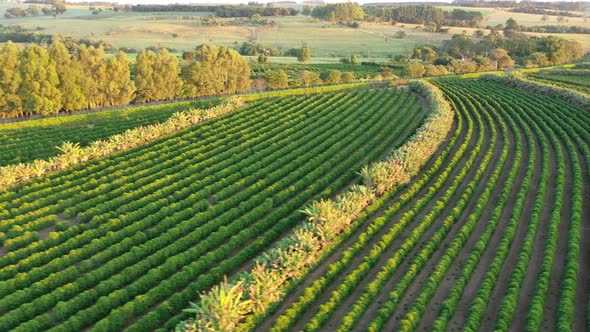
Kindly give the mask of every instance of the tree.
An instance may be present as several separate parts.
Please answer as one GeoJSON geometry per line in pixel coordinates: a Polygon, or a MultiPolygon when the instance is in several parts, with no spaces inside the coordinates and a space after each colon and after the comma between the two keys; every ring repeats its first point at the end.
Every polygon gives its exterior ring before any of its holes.
{"type": "Polygon", "coordinates": [[[188,96],[200,96],[229,93],[236,93],[245,91],[250,88],[250,68],[247,62],[237,51],[223,47],[201,45],[196,50],[194,60],[185,64],[182,69],[182,76],[184,80],[185,91],[188,96]]]}
{"type": "Polygon", "coordinates": [[[406,75],[411,78],[419,78],[423,76],[425,72],[425,67],[419,62],[412,62],[407,65],[406,70],[406,75]]]}
{"type": "Polygon", "coordinates": [[[73,58],[74,65],[79,66],[83,71],[83,75],[81,84],[83,92],[86,98],[87,104],[85,108],[93,108],[105,105],[106,99],[106,87],[107,83],[106,66],[104,59],[104,48],[101,46],[95,48],[94,46],[87,47],[86,45],[82,44],[73,58]]]}
{"type": "Polygon", "coordinates": [[[309,5],[304,5],[303,8],[302,13],[301,11],[302,15],[308,16],[311,15],[311,9],[309,5]]]}
{"type": "Polygon", "coordinates": [[[497,69],[513,69],[514,67],[514,62],[510,56],[506,55],[504,56],[503,56],[497,60],[497,69]]]}
{"type": "Polygon", "coordinates": [[[49,16],[57,14],[56,13],[55,8],[51,7],[43,7],[41,10],[45,16],[49,16]]]}
{"type": "Polygon", "coordinates": [[[124,105],[130,103],[136,90],[134,82],[131,79],[129,64],[126,54],[120,51],[116,56],[111,58],[107,61],[106,68],[107,81],[106,90],[107,101],[106,102],[106,106],[113,106],[124,105]]]}
{"type": "Polygon", "coordinates": [[[261,23],[263,20],[263,18],[261,14],[257,13],[255,13],[255,14],[251,16],[250,20],[255,23],[261,23]]]}
{"type": "Polygon", "coordinates": [[[349,72],[343,72],[341,78],[342,83],[349,83],[353,81],[354,80],[354,76],[353,73],[349,72]]]}
{"type": "Polygon", "coordinates": [[[19,51],[11,41],[7,41],[0,50],[0,116],[3,117],[13,116],[22,114],[22,104],[19,92],[19,86],[21,82],[21,77],[18,70],[19,66],[19,51]]]}
{"type": "Polygon", "coordinates": [[[154,74],[155,86],[158,87],[158,91],[155,95],[157,99],[154,100],[170,100],[175,98],[182,93],[182,87],[183,83],[180,77],[181,71],[179,62],[177,57],[171,55],[167,49],[162,49],[157,55],[154,70],[154,74]]]}
{"type": "Polygon", "coordinates": [[[37,16],[40,12],[39,6],[35,5],[30,5],[27,9],[27,11],[30,15],[35,16],[37,16]]]}
{"type": "Polygon", "coordinates": [[[59,80],[58,89],[61,91],[63,108],[66,111],[81,110],[88,104],[82,88],[84,71],[80,66],[80,63],[72,61],[70,54],[64,45],[61,41],[54,42],[49,50],[49,57],[55,62],[56,70],[59,80]]]}
{"type": "Polygon", "coordinates": [[[485,34],[483,30],[479,29],[477,29],[477,30],[473,32],[473,37],[476,38],[482,38],[484,35],[485,34]]]}
{"type": "Polygon", "coordinates": [[[476,63],[477,67],[477,71],[487,71],[491,69],[491,66],[490,59],[487,58],[480,55],[474,56],[472,60],[476,63]]]}
{"type": "Polygon", "coordinates": [[[506,22],[505,26],[504,27],[504,33],[506,36],[510,35],[511,32],[520,31],[520,27],[518,23],[513,18],[509,18],[506,22]]]}
{"type": "Polygon", "coordinates": [[[350,58],[350,63],[354,65],[358,64],[358,59],[356,55],[352,55],[350,58]]]}
{"type": "Polygon", "coordinates": [[[257,61],[259,62],[257,63],[266,63],[268,60],[268,56],[264,55],[266,54],[261,53],[258,57],[257,61]]]}
{"type": "Polygon", "coordinates": [[[154,78],[154,69],[156,61],[156,54],[150,50],[143,50],[136,56],[135,76],[136,96],[134,101],[142,103],[153,100],[157,89],[154,78]]]}
{"type": "Polygon", "coordinates": [[[20,55],[19,69],[22,80],[19,86],[19,94],[22,101],[24,111],[28,114],[39,114],[46,115],[58,113],[62,106],[61,101],[61,93],[57,87],[59,81],[55,67],[55,63],[51,61],[46,50],[34,44],[30,44],[20,55]]]}
{"type": "Polygon", "coordinates": [[[280,69],[281,70],[277,70],[269,72],[266,76],[267,83],[267,87],[271,89],[278,89],[287,88],[288,86],[288,76],[286,72],[284,70],[280,69]]]}
{"type": "Polygon", "coordinates": [[[10,8],[8,9],[7,9],[4,16],[7,18],[16,17],[24,17],[27,15],[27,11],[20,8],[10,8]]]}
{"type": "Polygon", "coordinates": [[[65,13],[67,9],[66,7],[66,3],[64,2],[58,2],[54,4],[55,13],[57,14],[61,14],[65,13]]]}
{"type": "Polygon", "coordinates": [[[330,70],[326,72],[323,72],[320,76],[322,80],[325,84],[336,84],[341,82],[342,80],[342,74],[340,71],[336,70],[330,70]]]}
{"type": "Polygon", "coordinates": [[[305,62],[310,60],[311,58],[311,50],[306,46],[305,42],[300,50],[297,58],[299,62],[305,62]]]}
{"type": "Polygon", "coordinates": [[[508,52],[505,50],[501,48],[497,48],[489,51],[489,58],[495,61],[495,69],[497,70],[499,67],[498,61],[502,58],[508,56],[508,52]]]}
{"type": "Polygon", "coordinates": [[[312,72],[305,70],[304,70],[298,75],[297,80],[299,84],[308,87],[306,86],[315,85],[320,85],[322,82],[318,73],[312,72]]]}

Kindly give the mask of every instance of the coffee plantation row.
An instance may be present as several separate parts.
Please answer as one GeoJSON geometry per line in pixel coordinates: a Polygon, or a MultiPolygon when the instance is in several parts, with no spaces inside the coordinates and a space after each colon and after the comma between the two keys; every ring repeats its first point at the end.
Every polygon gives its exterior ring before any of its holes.
{"type": "Polygon", "coordinates": [[[455,108],[457,116],[454,134],[411,184],[386,194],[371,205],[355,231],[346,235],[340,248],[327,257],[300,285],[291,289],[290,295],[257,322],[256,330],[348,331],[353,330],[396,331],[465,329],[469,331],[508,330],[543,330],[578,331],[586,328],[588,307],[588,256],[583,247],[583,225],[590,221],[588,210],[583,208],[584,199],[590,191],[590,112],[558,100],[482,80],[443,79],[435,82],[455,108]]]}
{"type": "Polygon", "coordinates": [[[406,89],[365,89],[250,101],[249,105],[218,119],[205,122],[131,150],[121,152],[17,185],[0,195],[3,252],[0,258],[0,326],[8,330],[23,331],[122,330],[151,330],[164,327],[172,328],[183,315],[182,310],[202,292],[221,281],[224,275],[233,273],[304,218],[299,211],[311,200],[330,196],[350,183],[365,164],[382,157],[399,145],[419,127],[426,115],[422,102],[406,89]]]}

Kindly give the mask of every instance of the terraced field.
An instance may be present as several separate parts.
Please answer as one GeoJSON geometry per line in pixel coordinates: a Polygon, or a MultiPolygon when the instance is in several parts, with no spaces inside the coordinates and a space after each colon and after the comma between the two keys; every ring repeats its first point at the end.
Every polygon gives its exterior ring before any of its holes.
{"type": "Polygon", "coordinates": [[[590,277],[590,207],[587,203],[590,197],[590,113],[560,101],[483,81],[446,79],[435,82],[451,102],[457,113],[454,134],[410,184],[382,197],[368,210],[375,211],[359,222],[361,226],[257,326],[257,330],[286,331],[348,331],[475,330],[583,331],[588,325],[588,296],[590,277]]]}
{"type": "Polygon", "coordinates": [[[148,331],[160,328],[172,329],[180,318],[187,318],[181,311],[202,292],[221,281],[224,275],[234,273],[303,219],[302,208],[312,199],[331,196],[355,180],[362,166],[387,154],[406,140],[423,121],[426,111],[418,97],[404,89],[362,89],[355,91],[286,97],[279,99],[253,101],[246,107],[219,119],[208,121],[140,147],[27,182],[0,194],[0,330],[21,331],[121,331],[148,331]]]}

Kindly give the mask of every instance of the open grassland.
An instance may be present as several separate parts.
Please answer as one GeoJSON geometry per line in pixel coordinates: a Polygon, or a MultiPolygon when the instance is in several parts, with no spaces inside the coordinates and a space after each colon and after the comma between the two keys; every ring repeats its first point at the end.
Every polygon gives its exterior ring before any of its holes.
{"type": "Polygon", "coordinates": [[[382,197],[368,209],[369,213],[350,237],[300,284],[257,329],[276,331],[369,331],[458,330],[481,331],[504,330],[583,331],[587,326],[590,243],[590,209],[586,203],[590,194],[590,113],[557,100],[483,81],[446,79],[436,82],[454,106],[457,118],[454,134],[410,184],[382,197]]]}
{"type": "MultiPolygon", "coordinates": [[[[434,33],[422,31],[419,25],[398,23],[394,26],[386,24],[363,22],[359,29],[317,20],[307,16],[283,17],[271,17],[277,24],[273,26],[231,25],[220,27],[201,26],[200,18],[208,13],[148,13],[104,11],[94,16],[87,6],[69,6],[66,13],[55,18],[44,16],[6,19],[0,16],[0,22],[5,25],[20,25],[28,29],[42,33],[59,34],[76,38],[87,38],[106,41],[116,46],[141,49],[151,46],[162,46],[181,51],[191,49],[198,45],[206,43],[231,47],[239,47],[243,42],[256,41],[271,47],[286,49],[301,47],[301,43],[305,41],[312,50],[314,57],[329,58],[338,58],[355,54],[364,58],[388,58],[400,54],[406,54],[407,50],[423,44],[439,45],[454,34],[466,31],[470,34],[477,29],[469,28],[450,28],[449,34],[434,33]],[[400,31],[406,32],[407,36],[401,40],[393,36],[400,31]]],[[[549,16],[549,22],[541,22],[541,15],[513,13],[497,8],[476,8],[484,14],[483,26],[503,24],[512,16],[519,24],[527,26],[551,24],[575,25],[590,28],[590,20],[586,18],[568,18],[568,22],[558,23],[555,16],[549,16]]],[[[559,35],[565,38],[579,40],[586,51],[590,50],[590,35],[559,35]]],[[[0,4],[0,14],[7,8],[16,6],[27,7],[23,4],[0,4]]],[[[223,19],[227,24],[234,19],[223,19]]],[[[448,10],[456,8],[449,5],[448,10]]]]}
{"type": "Polygon", "coordinates": [[[498,8],[482,8],[482,14],[484,15],[484,19],[482,23],[483,27],[489,25],[494,26],[498,24],[505,24],[507,19],[511,17],[517,21],[521,25],[527,26],[544,25],[568,25],[580,26],[588,28],[590,27],[590,20],[587,13],[581,12],[571,12],[580,15],[586,15],[586,17],[564,17],[568,21],[560,22],[557,21],[558,17],[550,15],[546,17],[549,19],[545,22],[542,21],[542,15],[524,13],[510,12],[506,9],[498,8]]]}
{"type": "Polygon", "coordinates": [[[225,274],[233,274],[304,218],[300,210],[312,199],[331,196],[354,180],[362,166],[387,154],[406,140],[421,125],[426,113],[418,96],[403,89],[360,89],[351,91],[258,100],[222,118],[206,122],[138,148],[120,153],[22,184],[0,195],[0,211],[2,242],[0,249],[0,327],[13,331],[68,331],[89,329],[99,331],[145,331],[174,326],[183,309],[203,291],[220,282],[225,274]]]}
{"type": "Polygon", "coordinates": [[[162,122],[167,119],[174,113],[192,107],[207,107],[211,102],[185,102],[156,106],[150,106],[129,108],[122,110],[113,110],[96,113],[72,115],[54,118],[48,118],[14,123],[0,124],[0,167],[10,164],[25,163],[38,159],[47,159],[55,155],[59,152],[57,148],[67,141],[79,143],[82,147],[90,143],[125,131],[125,130],[162,122]]]}

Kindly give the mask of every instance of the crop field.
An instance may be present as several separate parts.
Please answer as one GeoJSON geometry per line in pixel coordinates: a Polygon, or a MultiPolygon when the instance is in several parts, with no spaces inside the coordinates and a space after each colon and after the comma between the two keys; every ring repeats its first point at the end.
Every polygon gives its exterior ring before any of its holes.
{"type": "Polygon", "coordinates": [[[0,124],[0,167],[11,164],[31,162],[36,159],[46,159],[55,155],[59,152],[57,148],[67,141],[78,143],[83,146],[100,139],[104,139],[112,135],[117,134],[129,129],[161,122],[169,118],[173,113],[187,108],[210,105],[210,102],[186,102],[155,106],[139,107],[95,113],[74,115],[55,118],[48,118],[16,123],[0,124]]]}
{"type": "Polygon", "coordinates": [[[556,73],[550,71],[546,72],[542,72],[534,74],[529,74],[528,77],[533,80],[543,83],[548,83],[554,85],[571,89],[590,95],[590,81],[589,76],[579,75],[573,75],[577,70],[569,70],[572,72],[565,76],[563,71],[556,73]]]}
{"type": "Polygon", "coordinates": [[[310,200],[331,196],[355,181],[362,166],[387,154],[410,137],[421,124],[427,113],[422,100],[405,89],[355,89],[354,90],[251,101],[248,105],[223,117],[205,122],[132,150],[125,151],[18,185],[0,194],[0,326],[3,331],[121,331],[148,331],[160,328],[170,329],[187,314],[181,312],[203,292],[220,282],[225,274],[232,274],[247,266],[248,262],[303,219],[302,209],[310,200]]]}
{"type": "Polygon", "coordinates": [[[264,319],[255,328],[262,331],[399,331],[423,330],[446,331],[538,330],[579,331],[586,329],[590,272],[590,207],[587,203],[590,196],[590,113],[557,100],[488,82],[475,80],[446,79],[435,81],[453,105],[457,116],[453,134],[411,183],[381,198],[368,209],[373,212],[357,222],[362,224],[264,319]]]}

